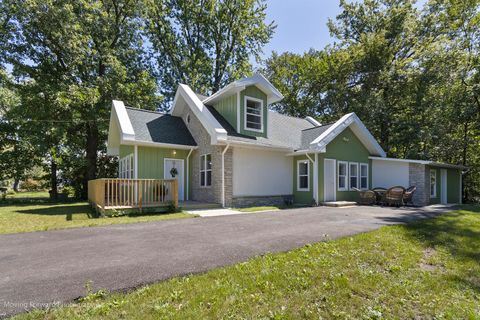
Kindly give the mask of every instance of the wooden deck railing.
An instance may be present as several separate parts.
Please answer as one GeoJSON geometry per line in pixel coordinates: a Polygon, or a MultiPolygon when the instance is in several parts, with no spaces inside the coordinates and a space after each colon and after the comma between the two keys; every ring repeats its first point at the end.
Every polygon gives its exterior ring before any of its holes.
{"type": "Polygon", "coordinates": [[[90,203],[94,204],[97,208],[102,210],[109,209],[136,208],[152,207],[161,206],[165,206],[172,202],[178,208],[178,183],[176,179],[97,179],[88,181],[88,198],[90,203]]]}

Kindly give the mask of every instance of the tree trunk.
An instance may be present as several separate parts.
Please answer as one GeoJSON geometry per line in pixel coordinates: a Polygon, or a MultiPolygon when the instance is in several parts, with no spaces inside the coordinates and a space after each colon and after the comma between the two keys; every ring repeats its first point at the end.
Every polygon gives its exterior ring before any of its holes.
{"type": "Polygon", "coordinates": [[[50,179],[51,181],[51,185],[50,198],[53,200],[57,200],[58,198],[58,189],[57,170],[57,164],[55,160],[53,158],[51,161],[51,175],[50,179]]]}
{"type": "Polygon", "coordinates": [[[98,144],[99,134],[97,125],[93,122],[89,122],[86,126],[87,131],[86,144],[86,169],[83,184],[82,199],[87,199],[88,191],[88,181],[96,179],[97,160],[98,144]]]}
{"type": "Polygon", "coordinates": [[[15,178],[13,186],[13,190],[16,192],[18,192],[18,188],[20,180],[17,178],[15,178]]]}

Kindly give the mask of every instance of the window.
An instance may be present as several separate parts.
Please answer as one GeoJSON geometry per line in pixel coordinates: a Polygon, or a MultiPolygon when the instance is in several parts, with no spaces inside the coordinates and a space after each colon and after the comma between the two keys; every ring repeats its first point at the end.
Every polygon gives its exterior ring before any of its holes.
{"type": "Polygon", "coordinates": [[[437,186],[436,180],[437,180],[436,170],[432,169],[431,171],[430,169],[430,196],[433,198],[437,197],[436,196],[437,186]]]}
{"type": "Polygon", "coordinates": [[[338,166],[337,170],[338,174],[338,190],[341,191],[346,191],[347,189],[347,162],[339,161],[338,162],[338,166]]]}
{"type": "Polygon", "coordinates": [[[358,188],[358,163],[349,163],[349,189],[351,190],[354,188],[358,188]]]}
{"type": "Polygon", "coordinates": [[[360,189],[364,190],[368,189],[368,164],[364,163],[361,163],[360,166],[360,189]]]}
{"type": "Polygon", "coordinates": [[[310,170],[309,169],[309,161],[307,160],[300,160],[298,161],[297,162],[297,191],[309,191],[309,174],[310,170]]]}
{"type": "Polygon", "coordinates": [[[189,124],[191,119],[190,118],[190,114],[187,114],[186,119],[187,124],[189,124]]]}
{"type": "Polygon", "coordinates": [[[262,100],[249,97],[245,97],[245,129],[254,131],[263,132],[263,102],[262,100]]]}
{"type": "Polygon", "coordinates": [[[130,154],[120,159],[119,164],[119,178],[129,179],[133,178],[133,154],[130,154]]]}
{"type": "Polygon", "coordinates": [[[211,186],[212,178],[212,171],[211,154],[205,154],[207,155],[202,155],[200,158],[200,186],[204,187],[211,186]]]}

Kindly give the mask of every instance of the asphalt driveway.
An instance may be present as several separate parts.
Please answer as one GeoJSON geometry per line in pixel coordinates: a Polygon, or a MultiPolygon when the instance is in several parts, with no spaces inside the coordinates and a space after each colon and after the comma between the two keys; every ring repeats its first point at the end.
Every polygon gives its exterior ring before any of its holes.
{"type": "Polygon", "coordinates": [[[10,315],[37,307],[52,306],[71,301],[85,294],[85,284],[91,280],[94,289],[125,290],[180,275],[196,273],[246,260],[251,257],[268,252],[286,251],[307,244],[373,230],[383,225],[407,222],[414,219],[431,217],[452,209],[440,206],[420,209],[406,209],[371,207],[330,208],[324,207],[295,209],[271,212],[253,213],[225,216],[140,223],[29,233],[0,235],[0,317],[10,315]]]}

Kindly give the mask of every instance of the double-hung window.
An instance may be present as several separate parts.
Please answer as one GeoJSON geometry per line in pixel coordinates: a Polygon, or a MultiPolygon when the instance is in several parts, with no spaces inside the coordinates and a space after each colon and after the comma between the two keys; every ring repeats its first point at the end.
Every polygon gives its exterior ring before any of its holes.
{"type": "Polygon", "coordinates": [[[204,187],[211,186],[212,178],[212,167],[211,154],[204,154],[206,155],[201,155],[200,160],[200,186],[204,187]]]}
{"type": "Polygon", "coordinates": [[[119,178],[129,179],[133,178],[133,154],[131,154],[124,157],[119,160],[119,178]]]}
{"type": "Polygon", "coordinates": [[[337,170],[338,174],[338,190],[341,191],[345,191],[348,189],[347,184],[348,170],[347,165],[348,167],[348,163],[343,161],[338,161],[338,166],[337,170]]]}
{"type": "Polygon", "coordinates": [[[249,97],[245,97],[245,130],[250,130],[254,131],[263,132],[263,101],[259,99],[249,97]]]}
{"type": "Polygon", "coordinates": [[[352,190],[354,189],[352,188],[358,188],[358,163],[351,162],[350,164],[349,162],[349,189],[352,190]]]}
{"type": "Polygon", "coordinates": [[[364,163],[360,163],[360,189],[365,190],[369,189],[368,188],[368,164],[364,163]]]}
{"type": "Polygon", "coordinates": [[[436,182],[437,178],[437,174],[436,176],[437,171],[435,169],[431,169],[433,170],[430,170],[430,197],[434,198],[436,197],[437,189],[437,184],[436,182]]]}
{"type": "Polygon", "coordinates": [[[307,160],[300,160],[298,161],[297,162],[297,190],[300,191],[309,191],[310,170],[309,165],[309,161],[307,160]]]}

